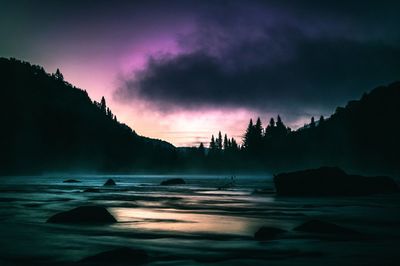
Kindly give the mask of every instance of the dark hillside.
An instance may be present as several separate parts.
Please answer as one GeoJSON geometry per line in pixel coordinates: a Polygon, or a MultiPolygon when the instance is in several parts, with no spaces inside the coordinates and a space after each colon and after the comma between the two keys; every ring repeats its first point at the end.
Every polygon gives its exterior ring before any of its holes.
{"type": "Polygon", "coordinates": [[[1,133],[1,156],[2,166],[0,170],[0,174],[40,173],[46,171],[88,171],[128,171],[147,168],[160,169],[172,168],[174,164],[175,152],[175,147],[166,142],[142,137],[138,135],[126,125],[119,122],[106,105],[104,98],[100,103],[92,102],[86,92],[73,86],[64,80],[60,72],[50,75],[41,67],[13,59],[0,58],[0,89],[4,115],[2,120],[1,133]]]}

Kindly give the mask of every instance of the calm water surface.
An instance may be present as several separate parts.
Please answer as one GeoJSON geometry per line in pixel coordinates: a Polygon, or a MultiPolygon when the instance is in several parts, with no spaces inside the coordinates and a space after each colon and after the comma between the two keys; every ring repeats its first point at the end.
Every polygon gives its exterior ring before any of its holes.
{"type": "Polygon", "coordinates": [[[216,189],[229,180],[230,176],[202,176],[198,175],[170,176],[96,176],[45,176],[4,177],[0,179],[0,265],[70,265],[87,256],[116,247],[125,246],[145,249],[151,257],[150,265],[270,265],[383,265],[398,265],[400,242],[400,197],[396,195],[338,198],[309,198],[277,197],[273,192],[273,184],[270,176],[237,176],[236,187],[226,190],[216,189]],[[119,222],[112,225],[100,226],[87,226],[47,224],[46,220],[53,214],[83,205],[104,205],[119,222]],[[330,221],[355,229],[372,237],[366,241],[327,241],[292,231],[293,227],[314,218],[330,221]],[[262,225],[276,226],[289,231],[279,239],[265,242],[254,241],[253,234],[262,225]],[[182,177],[187,181],[187,185],[173,186],[159,186],[161,181],[173,177],[182,177]],[[101,185],[110,177],[118,183],[116,187],[106,188],[101,185]],[[100,193],[82,192],[87,188],[100,188],[100,193]],[[62,183],[67,178],[79,179],[81,183],[62,183]],[[264,193],[253,193],[262,188],[264,193]]]}

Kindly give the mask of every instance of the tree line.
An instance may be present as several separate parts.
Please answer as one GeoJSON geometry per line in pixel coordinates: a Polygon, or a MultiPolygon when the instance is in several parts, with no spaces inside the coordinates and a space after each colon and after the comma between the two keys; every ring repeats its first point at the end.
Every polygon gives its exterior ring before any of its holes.
{"type": "Polygon", "coordinates": [[[174,147],[166,142],[139,136],[125,124],[120,123],[107,105],[104,97],[98,102],[91,100],[86,92],[68,83],[59,69],[53,74],[46,73],[42,67],[12,59],[0,58],[0,83],[4,99],[2,106],[8,113],[3,118],[0,133],[0,142],[2,149],[0,175],[9,174],[39,173],[45,171],[88,171],[129,173],[137,171],[164,172],[192,171],[196,173],[203,172],[237,172],[262,171],[274,172],[322,166],[337,166],[350,171],[381,174],[386,172],[400,174],[400,163],[398,153],[400,149],[400,123],[396,122],[400,113],[400,82],[376,88],[370,92],[364,94],[360,100],[350,102],[344,107],[339,107],[329,118],[311,119],[310,123],[297,130],[293,130],[286,126],[280,116],[271,119],[265,127],[259,117],[255,122],[250,120],[240,144],[236,139],[220,132],[212,136],[208,147],[202,143],[197,147],[183,149],[174,147]]]}
{"type": "Polygon", "coordinates": [[[276,119],[271,118],[267,126],[265,128],[259,116],[255,123],[250,119],[246,130],[243,134],[242,140],[242,144],[238,143],[235,138],[229,138],[226,133],[223,135],[220,130],[216,136],[212,136],[207,150],[202,142],[197,148],[188,149],[192,152],[185,153],[187,167],[193,166],[194,167],[206,169],[210,171],[262,171],[279,165],[281,163],[272,163],[277,157],[281,158],[285,150],[287,150],[289,144],[288,139],[296,135],[303,130],[323,127],[325,119],[322,115],[318,122],[312,117],[310,123],[297,131],[292,131],[292,129],[284,124],[282,119],[279,114],[276,119]]]}
{"type": "Polygon", "coordinates": [[[286,171],[325,166],[337,166],[352,172],[371,174],[400,174],[400,163],[398,153],[400,149],[400,123],[396,122],[400,113],[400,82],[396,82],[386,86],[380,86],[368,93],[364,93],[360,100],[349,101],[346,106],[337,108],[335,112],[328,118],[321,117],[317,120],[313,117],[304,127],[294,130],[285,125],[280,116],[270,119],[265,128],[260,118],[254,122],[250,120],[242,139],[242,144],[238,145],[233,138],[223,137],[220,132],[216,137],[212,136],[208,151],[202,143],[197,149],[196,165],[213,172],[220,171],[243,172],[255,171],[272,172],[286,171]]]}

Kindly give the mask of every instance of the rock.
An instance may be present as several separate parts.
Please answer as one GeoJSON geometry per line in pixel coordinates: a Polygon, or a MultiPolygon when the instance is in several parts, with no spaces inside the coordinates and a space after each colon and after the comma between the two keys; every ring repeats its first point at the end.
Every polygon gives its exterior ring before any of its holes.
{"type": "Polygon", "coordinates": [[[276,192],[272,189],[254,189],[252,193],[253,194],[273,194],[276,192]]]}
{"type": "Polygon", "coordinates": [[[399,188],[395,181],[389,177],[380,176],[372,177],[366,177],[358,175],[349,175],[339,168],[333,167],[321,167],[323,168],[306,170],[288,173],[282,173],[274,176],[274,180],[276,191],[278,195],[295,196],[333,196],[338,195],[349,196],[366,195],[384,193],[392,193],[399,192],[399,188]]]}
{"type": "Polygon", "coordinates": [[[98,206],[81,206],[65,212],[58,213],[51,217],[46,221],[49,223],[67,223],[88,224],[99,224],[114,223],[118,221],[108,212],[106,208],[98,206]]]}
{"type": "Polygon", "coordinates": [[[186,182],[181,178],[175,178],[171,179],[165,180],[160,183],[160,185],[175,185],[186,184],[186,182]]]}
{"type": "Polygon", "coordinates": [[[84,258],[79,262],[99,265],[113,265],[117,264],[118,265],[122,264],[131,265],[135,265],[142,264],[147,262],[149,258],[148,254],[143,250],[139,249],[135,249],[124,247],[118,248],[112,250],[99,253],[95,255],[84,258]]]}
{"type": "Polygon", "coordinates": [[[109,179],[105,182],[103,186],[115,186],[116,184],[114,180],[110,178],[111,179],[109,179]]]}
{"type": "Polygon", "coordinates": [[[66,179],[68,180],[64,180],[63,183],[80,183],[81,181],[74,179],[66,179]]]}
{"type": "Polygon", "coordinates": [[[310,220],[297,227],[296,227],[292,230],[297,231],[312,233],[321,234],[345,235],[349,236],[354,235],[360,235],[360,233],[352,229],[347,228],[331,223],[318,220],[310,220]]]}
{"type": "Polygon", "coordinates": [[[101,191],[99,189],[95,188],[87,188],[89,189],[85,189],[83,192],[95,193],[99,193],[101,191]]]}
{"type": "Polygon", "coordinates": [[[257,240],[270,240],[275,239],[281,234],[286,232],[285,230],[278,228],[266,226],[262,226],[254,235],[254,238],[257,240]]]}

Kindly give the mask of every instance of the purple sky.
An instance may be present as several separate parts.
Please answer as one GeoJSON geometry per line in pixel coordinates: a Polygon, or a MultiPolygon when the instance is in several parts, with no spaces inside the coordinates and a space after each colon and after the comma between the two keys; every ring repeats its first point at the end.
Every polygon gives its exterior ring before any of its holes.
{"type": "Polygon", "coordinates": [[[136,1],[38,1],[2,1],[0,12],[0,33],[2,37],[0,56],[14,57],[44,66],[47,71],[53,72],[59,67],[67,81],[87,91],[93,100],[99,100],[103,95],[120,121],[125,122],[140,134],[169,141],[177,146],[198,145],[200,141],[208,143],[211,135],[221,131],[240,139],[250,118],[261,117],[265,123],[278,113],[291,128],[299,128],[313,116],[327,115],[333,112],[337,105],[341,105],[378,85],[400,79],[400,42],[398,4],[382,1],[375,5],[353,1],[338,3],[334,1],[272,1],[147,1],[143,4],[136,1]]]}

